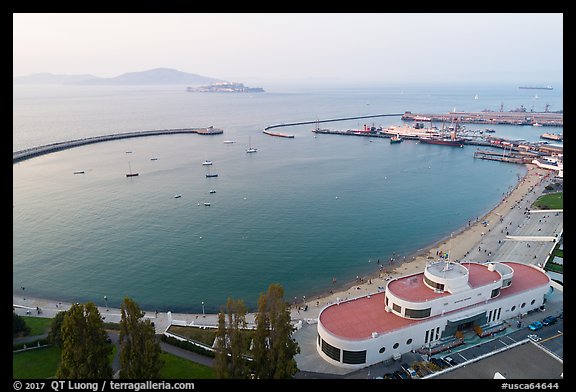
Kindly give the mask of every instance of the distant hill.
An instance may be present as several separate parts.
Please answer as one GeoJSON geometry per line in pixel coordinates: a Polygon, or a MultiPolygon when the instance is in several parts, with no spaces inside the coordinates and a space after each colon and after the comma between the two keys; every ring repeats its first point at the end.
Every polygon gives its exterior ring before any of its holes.
{"type": "Polygon", "coordinates": [[[188,86],[193,85],[200,85],[227,82],[224,80],[208,77],[167,68],[158,68],[146,71],[126,73],[112,78],[103,78],[90,75],[59,75],[47,73],[42,73],[18,77],[13,77],[13,84],[56,84],[93,85],[184,85],[188,86]]]}
{"type": "Polygon", "coordinates": [[[158,68],[146,71],[126,73],[112,78],[100,78],[75,82],[75,84],[90,85],[200,85],[210,83],[224,82],[223,80],[189,73],[182,72],[177,70],[165,68],[158,68]]]}
{"type": "Polygon", "coordinates": [[[55,85],[68,84],[72,84],[91,79],[99,79],[95,76],[87,74],[83,75],[64,75],[48,73],[38,73],[30,75],[17,77],[13,77],[13,84],[46,84],[55,85]]]}

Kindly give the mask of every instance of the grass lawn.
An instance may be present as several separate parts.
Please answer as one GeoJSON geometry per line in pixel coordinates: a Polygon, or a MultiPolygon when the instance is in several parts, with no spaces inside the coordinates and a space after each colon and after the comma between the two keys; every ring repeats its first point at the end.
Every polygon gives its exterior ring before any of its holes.
{"type": "Polygon", "coordinates": [[[13,379],[45,379],[54,377],[60,363],[61,349],[53,346],[44,348],[31,350],[17,353],[13,353],[13,379]]]}
{"type": "Polygon", "coordinates": [[[541,209],[563,209],[563,192],[559,192],[555,193],[552,193],[541,196],[534,202],[533,207],[541,209]]]}
{"type": "MultiPolygon", "coordinates": [[[[54,378],[60,363],[61,355],[61,349],[53,346],[15,353],[13,353],[13,379],[43,379],[54,378]]],[[[117,350],[117,348],[114,344],[113,351],[110,356],[111,363],[117,350]]]]}
{"type": "Polygon", "coordinates": [[[25,321],[26,325],[27,325],[32,329],[29,336],[40,335],[49,332],[51,323],[53,319],[51,318],[36,317],[28,316],[22,316],[25,321]]]}
{"type": "Polygon", "coordinates": [[[164,362],[164,366],[161,372],[161,378],[166,379],[213,379],[215,376],[213,368],[187,360],[166,352],[161,352],[161,358],[164,362]]]}

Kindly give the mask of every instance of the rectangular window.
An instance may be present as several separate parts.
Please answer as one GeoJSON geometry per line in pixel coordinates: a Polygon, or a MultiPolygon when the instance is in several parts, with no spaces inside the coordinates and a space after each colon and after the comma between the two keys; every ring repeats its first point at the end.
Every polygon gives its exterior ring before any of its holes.
{"type": "Polygon", "coordinates": [[[389,297],[385,296],[385,305],[388,306],[388,298],[389,297]]]}
{"type": "Polygon", "coordinates": [[[440,327],[437,327],[436,330],[436,334],[435,338],[436,340],[439,339],[439,331],[440,327]]]}
{"type": "Polygon", "coordinates": [[[366,363],[366,350],[360,351],[351,351],[343,350],[343,363],[352,364],[362,364],[366,363]]]}
{"type": "Polygon", "coordinates": [[[339,362],[340,362],[340,352],[341,350],[333,346],[326,342],[322,339],[322,351],[329,357],[339,362]]]}
{"type": "Polygon", "coordinates": [[[495,288],[497,289],[493,289],[491,293],[491,297],[489,298],[493,298],[499,295],[500,289],[501,288],[495,288]]]}
{"type": "Polygon", "coordinates": [[[400,305],[394,303],[393,306],[393,310],[399,313],[401,313],[401,309],[402,309],[400,305]]]}
{"type": "Polygon", "coordinates": [[[503,308],[499,308],[498,310],[498,314],[497,315],[496,320],[499,320],[500,319],[501,309],[503,308]]]}
{"type": "Polygon", "coordinates": [[[429,317],[431,312],[431,308],[417,310],[413,309],[410,309],[406,308],[405,311],[405,317],[414,318],[422,318],[429,317]]]}
{"type": "Polygon", "coordinates": [[[428,343],[429,334],[429,330],[426,330],[425,339],[425,343],[428,343]]]}
{"type": "Polygon", "coordinates": [[[493,310],[490,310],[488,317],[487,322],[491,322],[492,320],[492,316],[493,310]]]}

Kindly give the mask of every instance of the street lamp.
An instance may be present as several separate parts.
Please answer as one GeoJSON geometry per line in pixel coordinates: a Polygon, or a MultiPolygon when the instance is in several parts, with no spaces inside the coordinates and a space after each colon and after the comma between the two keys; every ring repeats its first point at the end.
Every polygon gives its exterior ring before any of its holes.
{"type": "Polygon", "coordinates": [[[108,309],[107,296],[104,296],[105,303],[106,309],[106,311],[110,310],[108,309]]]}
{"type": "Polygon", "coordinates": [[[204,300],[203,302],[202,300],[202,309],[203,317],[205,317],[204,300]]]}

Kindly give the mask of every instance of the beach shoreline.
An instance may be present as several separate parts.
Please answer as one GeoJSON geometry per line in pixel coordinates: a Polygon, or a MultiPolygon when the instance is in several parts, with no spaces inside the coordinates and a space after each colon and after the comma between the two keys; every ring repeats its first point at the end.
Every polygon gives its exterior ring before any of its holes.
{"type": "Polygon", "coordinates": [[[383,290],[390,279],[410,274],[422,272],[428,262],[443,260],[436,252],[448,252],[450,261],[463,261],[469,253],[491,229],[482,222],[494,222],[503,220],[512,205],[516,205],[538,186],[546,178],[550,178],[551,172],[526,163],[526,172],[509,192],[505,193],[500,201],[484,215],[465,225],[431,244],[387,265],[388,261],[382,261],[380,270],[374,271],[358,278],[356,282],[352,281],[334,285],[334,289],[304,296],[309,299],[305,301],[300,300],[293,304],[295,311],[301,306],[316,307],[320,308],[341,301],[379,292],[383,290]]]}

